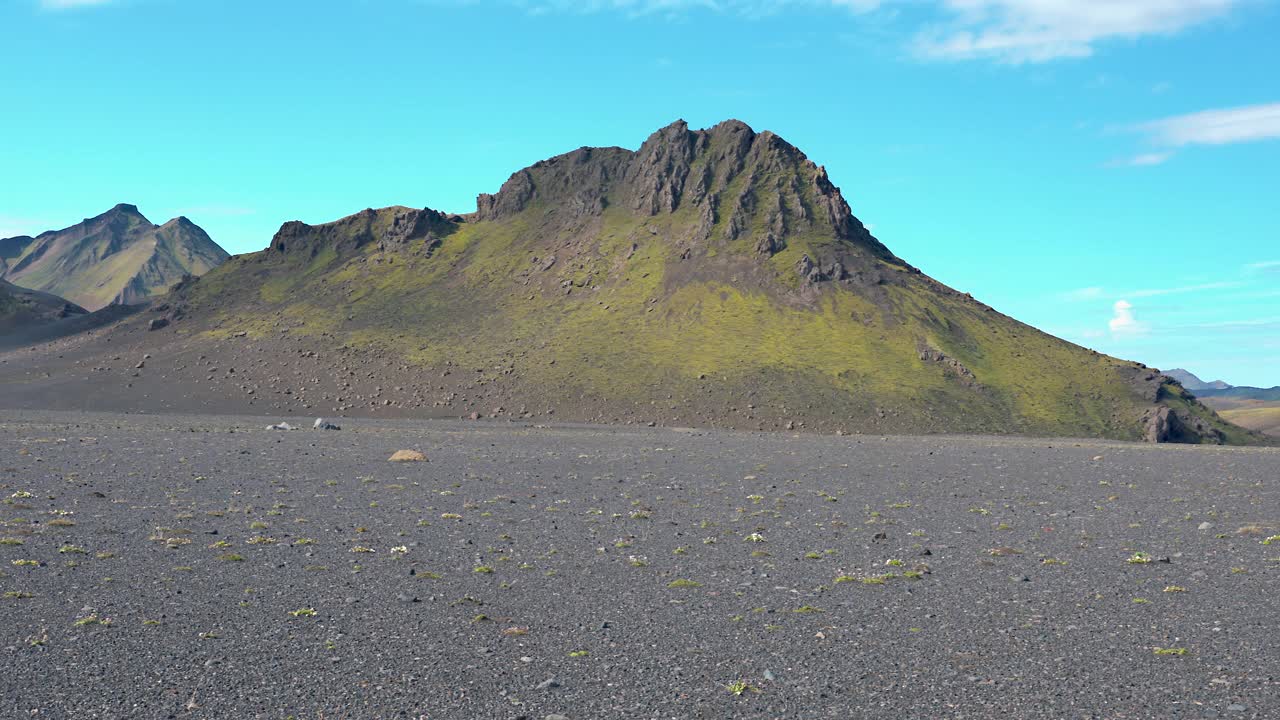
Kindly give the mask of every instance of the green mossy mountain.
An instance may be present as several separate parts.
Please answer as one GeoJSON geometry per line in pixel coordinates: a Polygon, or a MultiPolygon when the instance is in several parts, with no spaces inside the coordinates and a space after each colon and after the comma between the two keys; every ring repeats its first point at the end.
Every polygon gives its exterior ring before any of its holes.
{"type": "Polygon", "coordinates": [[[152,224],[132,205],[120,204],[103,214],[62,230],[45,232],[36,237],[24,236],[0,240],[0,277],[16,285],[58,295],[90,310],[96,310],[111,304],[138,304],[166,291],[186,275],[201,275],[230,257],[204,231],[185,217],[179,217],[159,226],[152,224]]]}
{"type": "Polygon", "coordinates": [[[191,352],[286,337],[305,358],[331,348],[362,359],[351,378],[379,377],[377,393],[303,391],[306,405],[346,412],[389,407],[414,414],[536,417],[555,410],[555,419],[828,431],[1005,433],[1201,442],[1249,442],[1256,437],[1219,419],[1168,378],[1142,365],[1108,357],[1038,331],[934,280],[893,254],[859,222],[824,170],[776,135],[730,121],[696,132],[680,121],[653,134],[639,149],[583,148],[516,172],[496,194],[479,196],[475,213],[460,215],[398,207],[368,210],[326,225],[285,224],[265,251],[235,258],[166,298],[174,322],[163,331],[178,334],[191,352]]]}

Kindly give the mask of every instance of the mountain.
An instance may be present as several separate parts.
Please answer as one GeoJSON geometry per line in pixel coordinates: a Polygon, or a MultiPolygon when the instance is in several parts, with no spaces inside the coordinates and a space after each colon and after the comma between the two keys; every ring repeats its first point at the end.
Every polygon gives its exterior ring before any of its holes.
{"type": "Polygon", "coordinates": [[[1177,368],[1163,372],[1165,375],[1176,380],[1186,389],[1195,392],[1205,390],[1223,390],[1233,387],[1222,380],[1218,380],[1206,383],[1189,371],[1181,368],[1177,368]]]}
{"type": "Polygon", "coordinates": [[[226,260],[228,256],[203,230],[182,216],[159,226],[152,224],[132,205],[120,204],[103,214],[62,230],[45,232],[34,238],[25,236],[0,240],[0,277],[20,286],[56,294],[93,311],[110,304],[135,304],[166,290],[185,276],[203,274],[226,260]]]}
{"type": "Polygon", "coordinates": [[[0,374],[0,394],[16,404],[47,405],[81,388],[81,367],[99,364],[92,389],[80,394],[80,408],[99,395],[118,409],[209,409],[232,412],[512,418],[830,432],[1002,433],[1193,442],[1256,442],[1260,437],[1223,421],[1170,379],[1144,366],[1102,355],[1043,333],[926,276],[868,233],[822,167],[776,135],[732,120],[697,132],[681,121],[655,132],[639,149],[582,148],[519,171],[468,215],[395,207],[364,211],[324,225],[287,222],[262,252],[235,257],[197,280],[183,282],[146,312],[78,344],[67,341],[29,360],[51,375],[47,393],[10,361],[13,381],[0,374]],[[151,356],[140,370],[104,358],[151,356]]]}
{"type": "Polygon", "coordinates": [[[19,287],[0,279],[0,336],[24,330],[29,327],[49,324],[87,313],[85,309],[54,295],[19,287]]]}

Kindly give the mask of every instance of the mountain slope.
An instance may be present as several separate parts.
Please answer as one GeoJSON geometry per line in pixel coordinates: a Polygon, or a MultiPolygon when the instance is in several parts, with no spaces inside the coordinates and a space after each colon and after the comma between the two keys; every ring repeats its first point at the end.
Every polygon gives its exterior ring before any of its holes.
{"type": "Polygon", "coordinates": [[[19,287],[0,279],[0,336],[18,332],[34,326],[44,325],[87,313],[85,309],[50,294],[19,287]]]}
{"type": "Polygon", "coordinates": [[[20,286],[54,293],[93,311],[109,304],[134,304],[164,291],[186,275],[201,275],[224,261],[229,256],[204,231],[183,217],[173,219],[161,226],[152,225],[134,206],[121,204],[103,214],[62,230],[43,233],[36,238],[24,237],[0,240],[0,277],[20,286]]]}
{"type": "MultiPolygon", "coordinates": [[[[699,132],[677,122],[651,136],[639,149],[583,148],[516,172],[495,195],[480,195],[475,213],[463,216],[400,207],[367,210],[326,225],[284,224],[265,251],[234,258],[198,280],[183,283],[147,313],[92,341],[57,347],[82,366],[108,353],[150,354],[144,370],[97,374],[93,391],[135,408],[182,408],[192,404],[232,411],[505,417],[823,431],[1012,433],[1204,442],[1251,442],[1257,437],[1224,422],[1171,380],[1144,366],[1104,356],[1037,331],[925,276],[870,235],[821,168],[777,136],[732,120],[699,132]],[[148,392],[171,394],[141,398],[133,377],[145,376],[148,392]]],[[[70,365],[59,385],[64,391],[79,381],[70,365]]],[[[43,402],[24,386],[25,403],[43,402]]]]}

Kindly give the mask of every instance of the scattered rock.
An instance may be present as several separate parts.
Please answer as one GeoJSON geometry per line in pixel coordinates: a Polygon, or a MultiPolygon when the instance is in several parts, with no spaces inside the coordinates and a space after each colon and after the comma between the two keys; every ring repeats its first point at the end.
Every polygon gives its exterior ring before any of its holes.
{"type": "Polygon", "coordinates": [[[1203,531],[1209,530],[1215,526],[1211,523],[1206,521],[1199,524],[1198,530],[1203,531]]]}
{"type": "Polygon", "coordinates": [[[396,462],[400,463],[409,462],[425,462],[429,459],[422,453],[415,450],[398,450],[393,455],[388,458],[388,462],[396,462]]]}
{"type": "Polygon", "coordinates": [[[276,423],[278,424],[269,425],[265,428],[270,431],[291,431],[295,429],[295,427],[286,422],[276,423]]]}
{"type": "Polygon", "coordinates": [[[329,422],[321,418],[317,418],[313,425],[313,429],[318,430],[341,430],[340,426],[329,422]]]}
{"type": "Polygon", "coordinates": [[[148,326],[148,331],[154,331],[162,329],[169,325],[169,319],[162,317],[160,318],[154,318],[149,321],[148,326]]]}
{"type": "Polygon", "coordinates": [[[539,683],[536,687],[537,690],[546,690],[560,687],[560,683],[554,678],[549,678],[539,683]]]}

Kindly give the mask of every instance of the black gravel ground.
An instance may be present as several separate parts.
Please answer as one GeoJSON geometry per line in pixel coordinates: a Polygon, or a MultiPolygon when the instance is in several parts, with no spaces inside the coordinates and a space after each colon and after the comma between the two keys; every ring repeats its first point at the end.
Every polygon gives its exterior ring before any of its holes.
{"type": "Polygon", "coordinates": [[[0,425],[0,716],[19,718],[570,718],[1280,718],[1280,536],[1280,466],[1280,451],[995,438],[824,436],[443,422],[347,421],[341,431],[268,432],[260,419],[4,411],[0,425]],[[421,449],[427,463],[388,464],[397,449],[421,449]]]}

